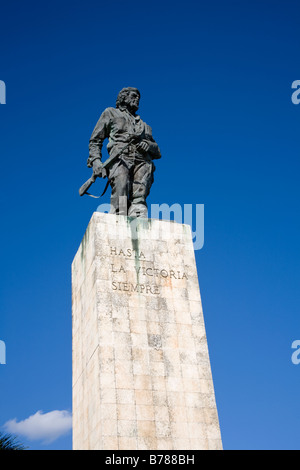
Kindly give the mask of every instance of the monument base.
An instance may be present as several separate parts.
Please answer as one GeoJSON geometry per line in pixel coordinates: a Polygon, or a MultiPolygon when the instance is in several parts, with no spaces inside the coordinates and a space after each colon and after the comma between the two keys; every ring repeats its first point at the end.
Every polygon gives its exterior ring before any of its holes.
{"type": "Polygon", "coordinates": [[[168,450],[221,449],[222,445],[211,372],[190,226],[172,222],[149,219],[132,219],[128,217],[94,212],[72,266],[73,389],[73,449],[142,450],[168,450]]]}

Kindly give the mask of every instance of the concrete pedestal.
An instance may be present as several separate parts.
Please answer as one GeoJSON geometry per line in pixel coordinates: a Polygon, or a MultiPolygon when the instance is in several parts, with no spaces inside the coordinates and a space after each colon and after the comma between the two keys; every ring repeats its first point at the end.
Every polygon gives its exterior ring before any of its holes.
{"type": "Polygon", "coordinates": [[[127,217],[94,212],[72,266],[73,328],[73,449],[141,450],[166,450],[221,449],[222,445],[209,359],[197,274],[190,227],[172,222],[149,219],[131,219],[127,217]]]}

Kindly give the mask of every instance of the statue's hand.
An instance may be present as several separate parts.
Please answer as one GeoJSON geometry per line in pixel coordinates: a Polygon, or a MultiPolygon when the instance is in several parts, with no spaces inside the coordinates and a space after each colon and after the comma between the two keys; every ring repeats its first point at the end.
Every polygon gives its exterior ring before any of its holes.
{"type": "Polygon", "coordinates": [[[138,150],[143,153],[149,152],[148,151],[150,147],[149,143],[146,141],[144,140],[142,141],[136,146],[137,150],[138,150]]]}
{"type": "Polygon", "coordinates": [[[102,175],[102,171],[103,165],[99,158],[93,161],[93,172],[96,176],[100,176],[102,175]]]}

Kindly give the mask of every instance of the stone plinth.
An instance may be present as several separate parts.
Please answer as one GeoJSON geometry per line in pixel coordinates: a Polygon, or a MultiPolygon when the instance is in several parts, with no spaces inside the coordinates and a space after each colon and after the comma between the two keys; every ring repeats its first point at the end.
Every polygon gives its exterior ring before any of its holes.
{"type": "Polygon", "coordinates": [[[215,399],[190,227],[172,222],[149,219],[135,219],[103,213],[94,213],[72,265],[73,331],[73,449],[142,450],[222,449],[222,445],[215,399]]]}

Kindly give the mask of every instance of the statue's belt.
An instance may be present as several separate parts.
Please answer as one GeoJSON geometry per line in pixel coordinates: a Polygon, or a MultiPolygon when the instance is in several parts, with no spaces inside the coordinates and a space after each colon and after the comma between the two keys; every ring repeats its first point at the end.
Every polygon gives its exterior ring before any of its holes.
{"type": "MultiPolygon", "coordinates": [[[[113,172],[107,176],[108,180],[107,180],[105,188],[100,197],[101,197],[105,194],[107,190],[111,180],[121,161],[126,165],[128,169],[132,168],[132,165],[133,167],[135,163],[142,163],[144,162],[153,163],[151,159],[149,158],[145,158],[143,155],[139,156],[139,154],[135,155],[132,157],[129,155],[123,153],[122,155],[119,155],[119,160],[116,165],[113,172]]],[[[93,197],[97,197],[98,196],[93,196],[87,193],[89,195],[93,197]]]]}

